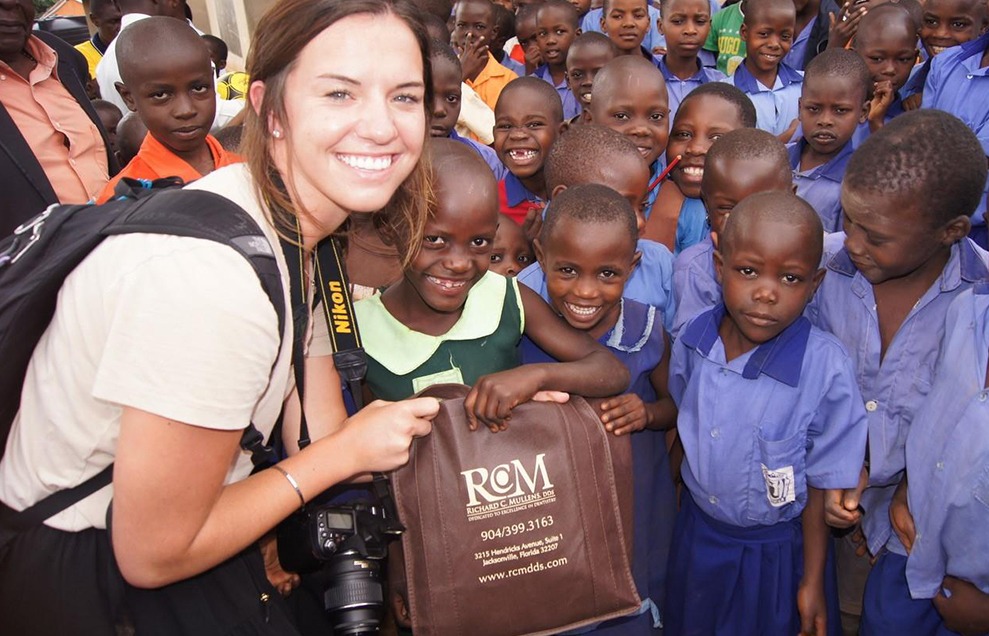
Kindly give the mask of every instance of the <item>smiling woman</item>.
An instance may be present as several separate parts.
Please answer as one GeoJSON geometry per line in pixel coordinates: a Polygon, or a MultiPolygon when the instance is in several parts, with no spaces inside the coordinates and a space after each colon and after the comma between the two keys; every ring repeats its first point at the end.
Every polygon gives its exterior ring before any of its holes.
{"type": "MultiPolygon", "coordinates": [[[[318,315],[307,353],[305,412],[313,442],[302,450],[296,448],[301,407],[292,377],[292,324],[280,333],[273,306],[242,258],[224,245],[188,238],[139,233],[106,239],[65,281],[53,320],[32,358],[10,440],[0,466],[0,518],[13,516],[52,494],[83,483],[113,465],[113,483],[12,538],[0,553],[0,634],[112,634],[120,616],[127,613],[140,634],[297,634],[266,572],[257,541],[299,506],[334,484],[368,472],[392,470],[406,462],[412,438],[428,433],[439,404],[433,398],[372,404],[347,421],[326,330],[318,315]],[[281,413],[283,440],[291,455],[273,469],[251,474],[251,458],[238,448],[242,433],[251,422],[268,439],[281,413]],[[112,497],[112,542],[106,527],[112,497]]],[[[260,21],[248,61],[251,83],[243,149],[248,163],[218,169],[188,187],[224,196],[255,220],[273,247],[284,290],[309,286],[309,277],[290,274],[278,242],[306,265],[316,244],[336,231],[351,214],[378,212],[406,255],[422,242],[422,229],[432,200],[422,163],[429,81],[425,33],[415,8],[399,0],[282,0],[260,21]],[[375,54],[353,55],[371,43],[375,54]]]]}

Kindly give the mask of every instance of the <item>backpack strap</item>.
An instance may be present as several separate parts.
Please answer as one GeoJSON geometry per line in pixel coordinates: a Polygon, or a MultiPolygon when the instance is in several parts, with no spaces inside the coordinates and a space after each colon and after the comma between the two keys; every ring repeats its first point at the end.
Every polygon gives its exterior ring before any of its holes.
{"type": "MultiPolygon", "coordinates": [[[[139,196],[131,208],[101,230],[104,236],[140,233],[171,235],[209,240],[229,246],[243,256],[253,268],[276,313],[280,339],[284,332],[286,310],[281,277],[272,247],[258,224],[238,205],[223,196],[204,191],[175,189],[155,192],[153,196],[139,196]]],[[[111,483],[114,466],[112,462],[100,472],[77,486],[53,493],[23,511],[15,511],[0,505],[0,528],[18,533],[39,525],[49,518],[75,504],[111,483]]],[[[277,458],[275,452],[264,443],[264,437],[251,422],[245,430],[240,441],[241,448],[251,453],[252,462],[256,467],[273,463],[277,458]]]]}

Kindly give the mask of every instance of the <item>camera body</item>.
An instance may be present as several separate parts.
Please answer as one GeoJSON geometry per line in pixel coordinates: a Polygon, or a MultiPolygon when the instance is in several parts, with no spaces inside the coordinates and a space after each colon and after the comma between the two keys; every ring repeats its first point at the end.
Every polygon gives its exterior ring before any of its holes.
{"type": "Polygon", "coordinates": [[[384,595],[382,583],[382,562],[387,555],[389,542],[401,534],[403,528],[393,516],[387,514],[385,506],[360,501],[347,504],[312,504],[288,518],[278,527],[277,540],[280,562],[286,570],[313,576],[323,590],[323,604],[334,630],[334,634],[353,635],[377,632],[384,612],[384,595]]]}

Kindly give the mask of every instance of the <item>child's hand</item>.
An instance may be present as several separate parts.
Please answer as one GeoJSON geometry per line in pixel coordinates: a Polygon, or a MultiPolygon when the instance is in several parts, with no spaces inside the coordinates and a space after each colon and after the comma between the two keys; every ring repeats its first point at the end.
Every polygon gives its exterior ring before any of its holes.
{"type": "Polygon", "coordinates": [[[481,377],[472,388],[465,399],[464,403],[470,430],[476,430],[479,422],[484,425],[493,433],[506,430],[511,416],[511,411],[520,404],[530,400],[540,391],[543,379],[538,367],[529,365],[481,377]]]}
{"type": "Polygon", "coordinates": [[[894,100],[895,94],[890,80],[883,80],[875,83],[874,93],[873,98],[870,103],[870,108],[868,118],[871,133],[875,133],[882,128],[888,109],[894,100]]]}
{"type": "Polygon", "coordinates": [[[903,100],[902,104],[905,111],[917,110],[921,107],[923,94],[922,92],[910,96],[903,100]]]}
{"type": "Polygon", "coordinates": [[[932,599],[936,609],[941,615],[947,628],[955,632],[968,635],[983,634],[989,631],[989,595],[982,593],[977,587],[966,581],[948,575],[942,582],[942,591],[932,599]]]}
{"type": "Polygon", "coordinates": [[[535,206],[528,211],[522,224],[523,232],[530,246],[534,239],[538,238],[543,225],[543,215],[544,205],[537,208],[535,206]]]}
{"type": "Polygon", "coordinates": [[[909,554],[916,536],[916,530],[913,518],[908,506],[907,493],[907,488],[904,481],[900,483],[897,487],[892,500],[889,511],[890,520],[894,531],[901,542],[909,554]]]}
{"type": "Polygon", "coordinates": [[[799,120],[795,118],[790,124],[788,128],[782,133],[777,137],[785,144],[789,143],[794,135],[799,124],[799,120]]]}
{"type": "Polygon", "coordinates": [[[652,48],[652,54],[655,56],[660,57],[667,54],[667,49],[661,46],[657,46],[652,48]]]}
{"type": "Polygon", "coordinates": [[[627,393],[616,397],[610,398],[601,404],[601,420],[607,431],[613,433],[617,436],[633,433],[642,430],[647,424],[648,417],[644,403],[639,396],[633,393],[627,393]]]}
{"type": "Polygon", "coordinates": [[[281,596],[286,597],[302,582],[298,574],[286,572],[281,566],[278,556],[277,542],[274,531],[259,539],[259,546],[262,554],[266,577],[271,585],[278,591],[281,596]]]}
{"type": "Polygon", "coordinates": [[[827,606],[822,582],[806,582],[802,581],[799,587],[797,601],[801,623],[800,636],[826,636],[827,606]]]}
{"type": "Polygon", "coordinates": [[[851,8],[851,2],[846,2],[841,8],[837,16],[833,13],[829,13],[829,19],[830,23],[828,43],[827,48],[845,48],[855,35],[861,18],[867,13],[866,7],[862,6],[856,9],[851,8]]]}
{"type": "Polygon", "coordinates": [[[468,33],[466,37],[464,48],[459,54],[463,72],[462,76],[464,81],[473,81],[482,72],[488,61],[488,44],[483,36],[475,37],[472,33],[468,33]]]}
{"type": "Polygon", "coordinates": [[[859,503],[863,492],[868,483],[868,472],[864,467],[861,472],[858,487],[851,489],[830,489],[825,491],[825,520],[828,525],[837,528],[849,528],[861,521],[862,514],[859,508],[859,503]]]}

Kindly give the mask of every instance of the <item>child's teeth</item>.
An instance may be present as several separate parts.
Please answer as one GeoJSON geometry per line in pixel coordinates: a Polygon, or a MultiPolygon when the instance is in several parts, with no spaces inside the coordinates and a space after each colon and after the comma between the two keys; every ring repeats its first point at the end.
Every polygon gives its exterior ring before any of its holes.
{"type": "Polygon", "coordinates": [[[430,276],[429,275],[428,279],[435,284],[439,285],[445,289],[455,289],[463,287],[466,283],[466,281],[457,281],[442,279],[430,276]]]}
{"type": "Polygon", "coordinates": [[[703,177],[704,169],[700,167],[685,167],[681,170],[686,174],[693,177],[703,177]]]}
{"type": "Polygon", "coordinates": [[[512,150],[509,154],[513,159],[520,160],[524,160],[533,158],[536,156],[536,152],[532,150],[512,150]]]}
{"type": "Polygon", "coordinates": [[[584,317],[590,316],[597,312],[599,308],[597,307],[585,307],[574,305],[570,303],[566,303],[566,306],[571,312],[584,317]]]}

